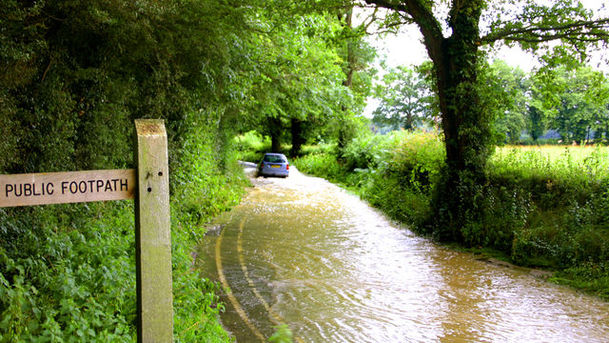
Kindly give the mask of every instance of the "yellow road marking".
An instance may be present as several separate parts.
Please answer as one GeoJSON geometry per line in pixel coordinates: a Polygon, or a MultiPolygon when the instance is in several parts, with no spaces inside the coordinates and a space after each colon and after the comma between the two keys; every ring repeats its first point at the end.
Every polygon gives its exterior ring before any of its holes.
{"type": "Polygon", "coordinates": [[[229,291],[230,287],[225,277],[222,265],[221,256],[221,247],[224,231],[223,229],[216,242],[215,252],[216,258],[216,263],[220,281],[223,286],[227,291],[227,296],[238,314],[246,325],[248,326],[253,333],[261,342],[266,342],[265,338],[262,334],[253,324],[247,315],[234,295],[229,291]]]}
{"type": "Polygon", "coordinates": [[[261,302],[263,306],[269,314],[269,319],[276,325],[282,324],[285,320],[271,308],[264,298],[261,295],[258,291],[253,281],[249,276],[249,273],[244,259],[243,252],[242,237],[245,220],[245,217],[241,222],[239,227],[239,231],[237,241],[237,247],[239,262],[242,270],[244,274],[245,278],[253,292],[256,297],[261,302]]]}
{"type": "MultiPolygon", "coordinates": [[[[239,231],[237,239],[237,248],[239,261],[241,268],[248,283],[253,292],[258,299],[262,304],[269,314],[269,319],[276,325],[280,325],[285,323],[285,319],[275,312],[261,295],[258,291],[253,281],[249,276],[249,272],[247,268],[243,254],[243,243],[242,236],[245,222],[245,218],[243,218],[240,223],[239,227],[239,231]]],[[[300,337],[294,337],[295,340],[300,343],[305,343],[300,337]]]]}

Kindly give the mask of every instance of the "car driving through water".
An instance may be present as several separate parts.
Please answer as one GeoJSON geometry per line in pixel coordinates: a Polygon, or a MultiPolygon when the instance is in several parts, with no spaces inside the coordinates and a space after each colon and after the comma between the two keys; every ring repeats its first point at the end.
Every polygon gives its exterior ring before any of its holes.
{"type": "Polygon", "coordinates": [[[284,177],[284,178],[289,176],[289,163],[285,155],[278,153],[265,153],[265,154],[259,165],[258,172],[258,176],[275,176],[284,177]]]}

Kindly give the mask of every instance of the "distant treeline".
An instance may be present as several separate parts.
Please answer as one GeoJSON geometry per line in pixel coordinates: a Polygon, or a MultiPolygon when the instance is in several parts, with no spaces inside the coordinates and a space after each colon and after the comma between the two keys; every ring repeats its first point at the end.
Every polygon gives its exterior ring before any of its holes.
{"type": "MultiPolygon", "coordinates": [[[[486,109],[492,117],[493,139],[496,144],[572,144],[605,143],[609,142],[609,80],[605,73],[574,61],[571,65],[547,66],[527,73],[518,68],[514,68],[502,61],[497,60],[483,68],[478,88],[486,109]]],[[[383,131],[400,128],[412,129],[418,126],[433,126],[438,124],[438,107],[430,76],[430,66],[428,62],[412,69],[401,67],[391,69],[383,78],[383,82],[375,87],[376,96],[382,101],[373,114],[373,122],[383,131]]]]}

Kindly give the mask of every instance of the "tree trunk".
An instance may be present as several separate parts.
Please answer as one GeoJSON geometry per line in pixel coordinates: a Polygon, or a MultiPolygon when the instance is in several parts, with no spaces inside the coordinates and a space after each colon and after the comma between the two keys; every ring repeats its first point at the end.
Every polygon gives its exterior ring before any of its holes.
{"type": "Polygon", "coordinates": [[[478,205],[486,179],[484,171],[489,154],[491,132],[489,119],[481,105],[477,87],[478,67],[478,44],[479,34],[478,23],[482,6],[475,0],[460,8],[452,9],[450,22],[453,32],[451,37],[442,39],[439,51],[435,51],[434,61],[446,151],[446,167],[442,180],[434,195],[435,222],[433,234],[439,239],[466,242],[470,242],[472,237],[465,237],[463,228],[469,225],[475,225],[480,216],[478,205]]]}
{"type": "Polygon", "coordinates": [[[298,157],[300,154],[302,145],[305,141],[303,135],[302,120],[295,118],[291,118],[291,123],[292,147],[290,153],[292,157],[298,157]]]}
{"type": "Polygon", "coordinates": [[[414,114],[409,111],[404,118],[403,122],[403,126],[404,130],[409,131],[414,131],[415,128],[414,121],[415,123],[414,114]]]}
{"type": "Polygon", "coordinates": [[[539,137],[543,134],[542,130],[543,132],[541,121],[541,113],[539,109],[537,107],[533,106],[529,106],[528,110],[531,123],[531,132],[530,132],[532,139],[536,142],[539,137]]]}
{"type": "MultiPolygon", "coordinates": [[[[339,124],[337,142],[337,148],[339,153],[339,157],[342,157],[344,149],[351,139],[353,135],[352,128],[346,119],[347,115],[347,107],[342,105],[343,115],[339,119],[339,124]]],[[[355,69],[355,58],[352,39],[346,39],[346,55],[347,65],[343,69],[346,77],[343,81],[343,85],[348,88],[352,88],[353,76],[355,69]]],[[[353,14],[353,7],[351,6],[345,11],[347,12],[341,15],[341,19],[345,19],[345,24],[342,30],[347,30],[350,32],[353,28],[353,24],[352,20],[353,14]]]]}
{"type": "Polygon", "coordinates": [[[480,217],[480,209],[478,205],[486,179],[484,170],[489,153],[491,131],[488,117],[482,108],[477,87],[478,65],[478,50],[480,42],[479,22],[486,0],[451,1],[448,21],[451,32],[449,37],[445,38],[442,25],[435,17],[428,0],[404,0],[398,1],[376,0],[364,0],[368,3],[408,13],[419,28],[423,36],[423,42],[434,65],[446,151],[446,165],[442,180],[435,191],[433,205],[435,212],[432,220],[433,233],[438,239],[471,242],[471,230],[463,230],[471,225],[476,225],[480,217]]]}
{"type": "Polygon", "coordinates": [[[272,117],[269,121],[270,128],[269,129],[270,134],[271,138],[271,151],[277,153],[281,152],[281,144],[280,139],[282,131],[281,119],[272,117]]]}
{"type": "MultiPolygon", "coordinates": [[[[353,76],[355,68],[354,69],[355,61],[355,55],[353,49],[353,45],[354,43],[353,39],[347,39],[347,67],[345,71],[346,77],[347,78],[343,81],[343,85],[349,88],[351,88],[353,80],[353,76]]],[[[353,18],[353,7],[351,6],[345,14],[345,25],[348,30],[353,30],[352,16],[353,18]]]]}

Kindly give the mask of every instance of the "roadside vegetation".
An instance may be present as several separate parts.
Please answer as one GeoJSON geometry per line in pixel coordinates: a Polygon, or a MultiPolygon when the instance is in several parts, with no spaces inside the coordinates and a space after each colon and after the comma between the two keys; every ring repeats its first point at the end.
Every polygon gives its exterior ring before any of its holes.
{"type": "MultiPolygon", "coordinates": [[[[0,209],[0,263],[2,267],[0,275],[0,342],[135,342],[136,300],[135,244],[134,206],[132,200],[119,202],[40,206],[17,209],[0,209]]],[[[174,171],[172,178],[171,215],[175,342],[228,342],[229,338],[217,319],[223,308],[217,295],[221,290],[216,283],[201,277],[194,268],[191,254],[204,232],[203,225],[221,212],[237,204],[247,182],[240,170],[233,168],[222,170],[219,166],[218,154],[213,148],[216,141],[211,133],[199,130],[186,145],[190,148],[181,156],[180,167],[174,171]]]]}

